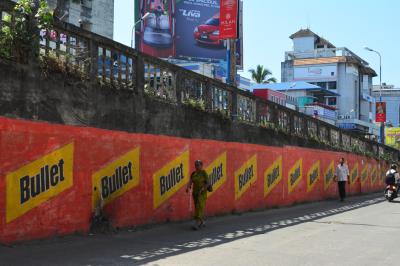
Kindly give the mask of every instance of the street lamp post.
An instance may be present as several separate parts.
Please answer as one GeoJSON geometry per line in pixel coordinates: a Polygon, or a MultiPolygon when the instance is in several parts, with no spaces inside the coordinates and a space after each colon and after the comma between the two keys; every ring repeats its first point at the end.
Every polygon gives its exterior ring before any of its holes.
{"type": "Polygon", "coordinates": [[[132,28],[131,35],[131,48],[133,48],[133,41],[134,31],[137,24],[145,20],[150,14],[148,11],[146,14],[137,21],[134,24],[132,28]]]}
{"type": "MultiPolygon", "coordinates": [[[[380,87],[379,92],[380,102],[382,102],[382,58],[380,53],[379,52],[368,47],[364,47],[365,50],[376,53],[379,57],[380,66],[379,69],[380,87]]],[[[381,139],[381,143],[385,144],[385,138],[384,134],[385,134],[384,122],[381,122],[380,131],[381,139]]]]}

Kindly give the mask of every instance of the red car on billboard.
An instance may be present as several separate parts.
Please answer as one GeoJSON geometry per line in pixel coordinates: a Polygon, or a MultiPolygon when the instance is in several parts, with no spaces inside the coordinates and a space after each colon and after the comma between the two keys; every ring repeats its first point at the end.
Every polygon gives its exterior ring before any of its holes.
{"type": "Polygon", "coordinates": [[[224,41],[219,39],[220,18],[219,14],[215,14],[212,18],[208,19],[205,23],[198,26],[194,29],[194,38],[197,42],[197,43],[215,47],[218,48],[223,48],[224,42],[224,41]]]}
{"type": "Polygon", "coordinates": [[[140,47],[138,47],[141,51],[152,56],[166,58],[171,56],[175,56],[175,0],[140,0],[140,12],[142,17],[147,13],[151,14],[142,23],[140,30],[140,47]]]}

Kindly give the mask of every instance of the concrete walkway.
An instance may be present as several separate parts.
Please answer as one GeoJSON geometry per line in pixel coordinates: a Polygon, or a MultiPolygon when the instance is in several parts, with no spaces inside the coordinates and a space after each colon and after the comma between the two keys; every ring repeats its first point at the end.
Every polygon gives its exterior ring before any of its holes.
{"type": "Polygon", "coordinates": [[[38,241],[27,244],[10,247],[0,246],[0,265],[139,265],[143,264],[152,265],[377,265],[396,264],[397,255],[396,248],[400,234],[400,204],[384,202],[381,193],[351,198],[343,203],[332,201],[305,204],[292,207],[209,219],[205,230],[191,231],[189,222],[163,225],[135,232],[122,231],[115,234],[90,236],[72,236],[49,241],[38,241]]]}

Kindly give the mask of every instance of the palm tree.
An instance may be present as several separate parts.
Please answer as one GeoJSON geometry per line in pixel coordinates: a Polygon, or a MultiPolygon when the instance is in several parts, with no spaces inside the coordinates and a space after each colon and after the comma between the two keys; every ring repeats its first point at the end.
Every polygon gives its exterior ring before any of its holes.
{"type": "Polygon", "coordinates": [[[251,73],[252,77],[252,78],[257,84],[268,83],[275,83],[277,82],[276,78],[272,77],[268,77],[272,75],[272,72],[268,69],[261,65],[257,65],[256,69],[250,69],[249,72],[251,73]]]}

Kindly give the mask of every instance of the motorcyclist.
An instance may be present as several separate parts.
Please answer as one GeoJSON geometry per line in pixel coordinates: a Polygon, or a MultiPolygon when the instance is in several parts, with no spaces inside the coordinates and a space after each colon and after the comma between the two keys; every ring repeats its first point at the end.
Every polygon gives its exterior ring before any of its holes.
{"type": "Polygon", "coordinates": [[[386,185],[395,185],[399,183],[400,177],[399,173],[397,171],[397,166],[396,164],[392,164],[390,169],[386,172],[386,185]]]}

